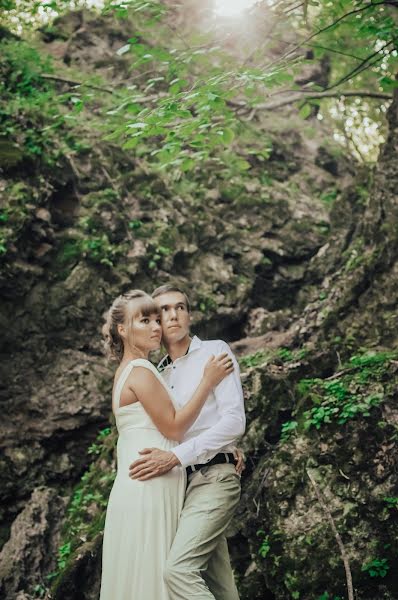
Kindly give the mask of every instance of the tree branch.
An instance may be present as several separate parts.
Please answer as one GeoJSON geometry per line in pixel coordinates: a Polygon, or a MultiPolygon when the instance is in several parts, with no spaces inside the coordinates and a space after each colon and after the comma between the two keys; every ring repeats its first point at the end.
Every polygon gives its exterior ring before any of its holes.
{"type": "Polygon", "coordinates": [[[362,60],[360,64],[353,69],[342,77],[336,82],[330,85],[325,91],[330,90],[345,82],[361,73],[363,70],[367,69],[383,59],[385,55],[380,52],[393,43],[392,39],[391,41],[387,43],[381,48],[362,60]],[[375,57],[377,58],[373,62],[369,63],[369,61],[375,57]]]}
{"type": "Polygon", "coordinates": [[[83,82],[76,81],[60,77],[47,74],[42,74],[39,76],[43,79],[64,83],[75,86],[82,86],[112,94],[114,91],[113,89],[107,88],[102,87],[87,83],[83,82]]]}
{"type": "Polygon", "coordinates": [[[320,504],[328,519],[338,545],[343,562],[345,570],[348,596],[348,600],[354,600],[354,595],[351,571],[348,556],[340,535],[337,529],[331,512],[324,499],[318,486],[309,470],[307,469],[307,474],[314,488],[317,497],[320,504]]]}
{"type": "Polygon", "coordinates": [[[300,3],[294,6],[289,8],[284,11],[284,15],[285,13],[286,15],[304,6],[305,8],[305,2],[300,2],[300,3]]]}
{"type": "Polygon", "coordinates": [[[368,9],[382,5],[388,3],[384,0],[377,2],[371,2],[362,7],[348,12],[344,14],[330,24],[314,32],[293,48],[280,57],[271,62],[266,66],[268,67],[272,66],[280,61],[282,61],[298,50],[304,46],[315,37],[324,32],[330,29],[346,18],[353,15],[364,11],[368,9]]]}
{"type": "Polygon", "coordinates": [[[305,99],[311,100],[312,99],[334,98],[345,97],[361,97],[388,100],[392,100],[393,95],[381,92],[370,92],[365,90],[351,91],[338,91],[312,92],[309,90],[302,90],[296,94],[278,102],[274,102],[258,104],[253,107],[251,107],[245,104],[232,103],[236,107],[260,110],[274,110],[305,99]]]}
{"type": "Polygon", "coordinates": [[[313,48],[318,48],[330,52],[344,56],[346,56],[354,59],[360,61],[362,60],[362,58],[354,54],[325,46],[319,44],[307,43],[306,46],[313,48]]]}
{"type": "Polygon", "coordinates": [[[330,29],[349,16],[362,12],[367,9],[381,5],[386,4],[385,0],[382,0],[378,2],[372,2],[362,7],[348,12],[344,14],[337,19],[332,23],[320,29],[312,34],[307,40],[308,41],[314,37],[330,29]]]}

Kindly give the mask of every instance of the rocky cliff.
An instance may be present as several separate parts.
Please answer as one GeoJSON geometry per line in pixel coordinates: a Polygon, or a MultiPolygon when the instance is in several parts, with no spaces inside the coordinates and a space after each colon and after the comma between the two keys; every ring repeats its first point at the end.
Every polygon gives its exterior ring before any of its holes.
{"type": "MultiPolygon", "coordinates": [[[[94,88],[133,77],[122,58],[114,55],[131,33],[131,23],[79,12],[60,19],[42,34],[38,47],[34,88],[48,95],[43,109],[12,113],[14,131],[1,139],[1,319],[2,327],[0,400],[4,414],[1,441],[2,551],[0,557],[1,589],[6,598],[54,597],[62,600],[98,597],[101,537],[106,500],[114,474],[114,430],[109,428],[111,373],[102,356],[100,333],[103,313],[117,293],[135,287],[147,289],[172,280],[188,289],[194,305],[195,333],[229,340],[241,358],[248,414],[248,431],[242,443],[248,456],[241,505],[232,527],[231,550],[243,598],[327,600],[347,597],[344,561],[349,564],[358,600],[392,600],[398,597],[398,579],[393,567],[397,551],[396,445],[397,427],[396,390],[398,358],[395,301],[397,294],[397,186],[398,98],[388,111],[389,135],[374,173],[365,173],[332,142],[327,127],[315,118],[304,121],[292,112],[258,116],[248,127],[248,141],[238,142],[233,151],[248,160],[251,168],[227,181],[212,169],[173,180],[147,168],[137,155],[105,140],[99,123],[107,105],[106,94],[94,88]],[[80,73],[102,73],[102,84],[93,83],[93,99],[80,113],[69,99],[58,115],[50,114],[51,98],[64,93],[80,73]],[[48,78],[47,54],[64,74],[48,78]],[[51,135],[41,133],[57,121],[51,135]]],[[[4,103],[15,93],[13,38],[3,36],[4,57],[0,67],[6,83],[4,103]]]]}

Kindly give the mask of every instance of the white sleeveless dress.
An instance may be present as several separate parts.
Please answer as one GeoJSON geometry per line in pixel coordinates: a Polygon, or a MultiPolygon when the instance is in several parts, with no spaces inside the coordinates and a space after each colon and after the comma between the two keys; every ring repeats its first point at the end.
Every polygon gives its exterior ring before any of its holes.
{"type": "Polygon", "coordinates": [[[120,394],[132,369],[136,366],[145,367],[152,371],[167,389],[166,385],[153,365],[148,360],[138,359],[128,363],[119,377],[114,394],[114,409],[119,436],[117,444],[117,475],[109,498],[104,532],[102,574],[100,600],[170,600],[163,578],[164,565],[176,532],[185,494],[185,470],[177,466],[165,475],[143,482],[129,478],[129,466],[135,459],[140,458],[139,451],[146,447],[155,447],[165,450],[171,450],[177,443],[166,439],[158,430],[139,402],[120,407],[120,394]]]}

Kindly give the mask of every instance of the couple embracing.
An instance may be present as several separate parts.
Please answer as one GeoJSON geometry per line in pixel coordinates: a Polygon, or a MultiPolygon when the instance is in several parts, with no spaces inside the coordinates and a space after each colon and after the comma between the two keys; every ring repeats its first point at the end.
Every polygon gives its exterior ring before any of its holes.
{"type": "Polygon", "coordinates": [[[115,376],[112,402],[119,436],[117,446],[117,474],[109,499],[104,534],[102,578],[100,600],[239,600],[230,564],[225,532],[240,498],[240,459],[236,465],[236,441],[244,433],[245,421],[243,398],[238,366],[227,344],[221,340],[203,341],[189,333],[190,317],[189,299],[183,291],[171,284],[155,289],[151,296],[137,289],[118,297],[111,306],[104,329],[105,343],[109,352],[119,363],[115,376]],[[168,353],[156,368],[148,361],[149,352],[159,349],[161,340],[168,353]]]}

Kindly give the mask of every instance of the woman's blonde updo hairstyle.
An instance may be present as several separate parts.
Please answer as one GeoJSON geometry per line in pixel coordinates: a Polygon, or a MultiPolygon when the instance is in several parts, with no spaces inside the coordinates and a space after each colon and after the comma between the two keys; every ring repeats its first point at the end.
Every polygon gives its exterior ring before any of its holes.
{"type": "Polygon", "coordinates": [[[129,304],[134,300],[135,310],[132,318],[140,314],[146,317],[155,314],[160,314],[159,308],[151,297],[143,291],[138,289],[131,290],[122,294],[115,299],[106,315],[106,321],[102,329],[105,351],[108,359],[120,362],[122,360],[124,351],[124,342],[118,330],[118,324],[126,324],[127,312],[129,304]]]}

